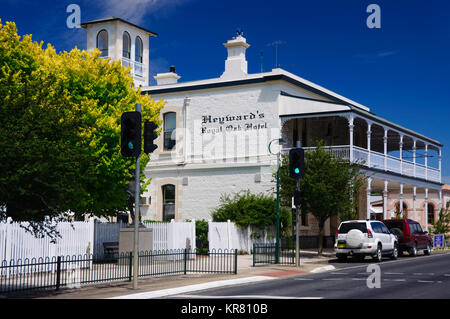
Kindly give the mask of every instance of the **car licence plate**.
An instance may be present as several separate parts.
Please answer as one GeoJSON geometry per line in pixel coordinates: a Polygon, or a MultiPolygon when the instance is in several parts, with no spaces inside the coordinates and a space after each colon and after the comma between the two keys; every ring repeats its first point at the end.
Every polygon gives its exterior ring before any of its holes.
{"type": "Polygon", "coordinates": [[[346,246],[346,242],[344,241],[338,241],[337,248],[345,248],[346,246]]]}

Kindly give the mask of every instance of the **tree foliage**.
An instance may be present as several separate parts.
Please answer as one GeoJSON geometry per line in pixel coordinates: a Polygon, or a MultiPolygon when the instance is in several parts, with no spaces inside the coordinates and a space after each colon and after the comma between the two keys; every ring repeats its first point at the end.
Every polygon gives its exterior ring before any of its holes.
{"type": "MultiPolygon", "coordinates": [[[[228,220],[232,221],[238,226],[244,228],[251,226],[261,229],[261,230],[269,228],[271,226],[276,225],[276,198],[263,193],[253,194],[248,190],[236,193],[232,196],[227,194],[221,196],[219,205],[212,213],[213,220],[219,222],[224,222],[228,220]]],[[[282,232],[289,228],[290,224],[290,212],[284,208],[280,208],[280,230],[282,232]]]]}
{"type": "MultiPolygon", "coordinates": [[[[341,220],[356,218],[356,197],[359,190],[365,182],[365,178],[360,171],[360,164],[350,162],[334,156],[329,152],[326,151],[323,145],[319,143],[318,147],[313,150],[305,151],[305,175],[300,181],[300,189],[302,193],[302,200],[301,209],[313,215],[317,220],[320,232],[319,237],[319,253],[322,253],[322,241],[324,224],[330,217],[338,215],[341,220]]],[[[296,181],[289,176],[289,156],[285,154],[282,158],[282,165],[280,169],[280,191],[281,203],[285,206],[291,206],[291,199],[296,188],[296,181]]]]}
{"type": "MultiPolygon", "coordinates": [[[[19,36],[15,24],[8,22],[3,26],[0,21],[0,192],[0,206],[4,217],[10,217],[18,221],[25,220],[34,223],[42,222],[44,216],[56,217],[69,210],[79,216],[87,214],[99,216],[110,216],[126,210],[126,196],[123,188],[131,177],[128,171],[135,166],[134,158],[123,158],[120,153],[120,117],[124,111],[134,111],[135,103],[141,103],[143,118],[152,120],[159,124],[159,112],[164,103],[155,101],[134,88],[129,69],[122,67],[120,61],[114,62],[99,57],[101,51],[86,52],[76,48],[69,52],[57,53],[50,43],[44,50],[43,43],[33,42],[31,35],[19,36]]],[[[141,171],[149,161],[148,156],[143,156],[141,160],[141,171]]]]}
{"type": "Polygon", "coordinates": [[[446,241],[450,236],[450,201],[447,201],[445,207],[441,208],[439,214],[439,218],[432,224],[430,229],[430,233],[434,235],[437,234],[444,234],[446,241]]]}

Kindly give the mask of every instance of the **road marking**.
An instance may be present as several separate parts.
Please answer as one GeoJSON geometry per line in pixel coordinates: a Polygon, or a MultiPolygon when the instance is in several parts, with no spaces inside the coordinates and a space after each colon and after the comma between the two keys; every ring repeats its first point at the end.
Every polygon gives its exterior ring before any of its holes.
{"type": "Polygon", "coordinates": [[[403,279],[382,279],[385,281],[400,282],[404,282],[407,280],[403,279]]]}
{"type": "Polygon", "coordinates": [[[434,273],[413,273],[413,275],[419,275],[417,276],[424,275],[434,275],[434,273]]]}
{"type": "Polygon", "coordinates": [[[434,281],[419,280],[417,280],[417,282],[424,283],[434,283],[434,281]]]}
{"type": "Polygon", "coordinates": [[[368,279],[366,278],[351,278],[351,280],[362,280],[366,281],[368,279]]]}
{"type": "Polygon", "coordinates": [[[310,281],[315,279],[309,278],[294,278],[294,280],[295,280],[310,281]]]}
{"type": "Polygon", "coordinates": [[[248,277],[228,280],[224,280],[191,285],[154,291],[132,294],[113,297],[107,299],[146,299],[159,298],[173,295],[186,293],[213,288],[219,288],[227,286],[248,283],[248,284],[253,283],[259,281],[272,280],[276,279],[274,277],[264,276],[255,276],[251,277],[248,277]]]}
{"type": "Polygon", "coordinates": [[[404,275],[404,273],[390,272],[386,272],[383,274],[388,275],[404,275]]]}
{"type": "Polygon", "coordinates": [[[331,265],[326,265],[328,266],[319,267],[314,269],[309,272],[312,273],[317,273],[324,272],[332,270],[333,270],[337,269],[335,267],[331,265]]]}
{"type": "Polygon", "coordinates": [[[237,295],[225,296],[203,295],[177,295],[176,298],[190,298],[211,299],[264,299],[323,299],[323,297],[300,297],[282,296],[260,295],[237,295]]]}
{"type": "Polygon", "coordinates": [[[321,280],[334,281],[339,281],[344,279],[342,278],[324,278],[321,280]]]}

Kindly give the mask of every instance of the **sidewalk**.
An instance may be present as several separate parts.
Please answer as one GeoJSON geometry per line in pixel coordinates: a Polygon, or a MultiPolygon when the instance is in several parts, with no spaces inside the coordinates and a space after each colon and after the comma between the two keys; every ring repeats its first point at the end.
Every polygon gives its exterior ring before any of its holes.
{"type": "Polygon", "coordinates": [[[133,299],[163,296],[169,296],[180,292],[185,293],[202,289],[221,286],[246,283],[308,273],[315,269],[326,266],[332,258],[334,260],[334,251],[331,249],[325,249],[322,256],[317,256],[317,252],[312,250],[302,250],[300,256],[300,267],[298,268],[294,265],[284,265],[268,264],[252,266],[253,260],[252,255],[238,255],[238,270],[236,275],[232,274],[204,274],[172,275],[144,278],[140,278],[138,282],[138,289],[134,290],[131,282],[125,282],[98,284],[94,286],[84,286],[81,288],[70,289],[64,288],[57,292],[53,291],[38,293],[24,293],[7,296],[10,298],[64,299],[94,299],[117,298],[129,298],[133,299]]]}

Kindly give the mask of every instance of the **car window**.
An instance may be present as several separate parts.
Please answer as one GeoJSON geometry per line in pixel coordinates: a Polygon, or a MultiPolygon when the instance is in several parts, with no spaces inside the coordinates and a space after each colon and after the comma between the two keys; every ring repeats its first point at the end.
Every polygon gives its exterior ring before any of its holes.
{"type": "Polygon", "coordinates": [[[349,232],[349,231],[353,229],[357,229],[363,232],[363,233],[367,233],[367,227],[365,222],[349,222],[347,223],[343,223],[340,225],[338,233],[343,234],[345,234],[349,232]]]}
{"type": "Polygon", "coordinates": [[[383,224],[380,224],[380,228],[381,227],[383,233],[388,234],[390,233],[388,228],[383,224]]]}
{"type": "Polygon", "coordinates": [[[385,224],[388,229],[397,228],[403,231],[404,223],[399,221],[386,221],[385,224]]]}
{"type": "Polygon", "coordinates": [[[423,231],[420,224],[416,224],[417,231],[420,233],[423,233],[423,231]]]}
{"type": "Polygon", "coordinates": [[[410,232],[414,234],[416,234],[421,233],[421,229],[419,224],[413,223],[409,223],[410,228],[410,232]]]}
{"type": "Polygon", "coordinates": [[[374,232],[377,233],[381,233],[383,232],[381,226],[380,228],[381,224],[377,222],[371,222],[371,226],[374,232]]]}

